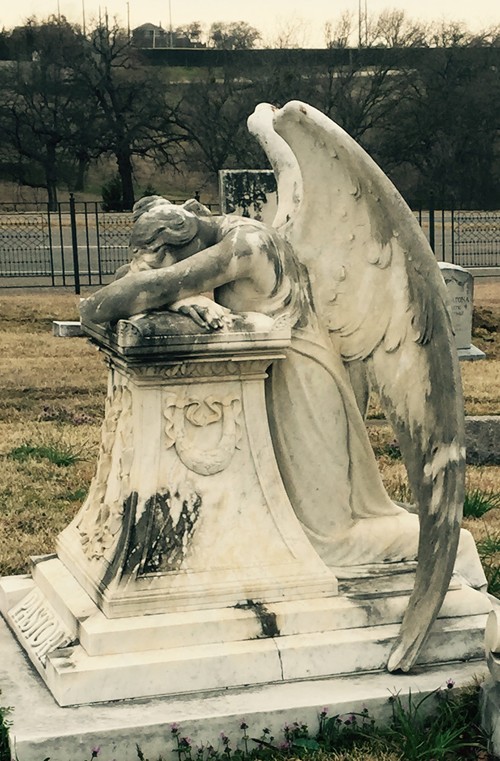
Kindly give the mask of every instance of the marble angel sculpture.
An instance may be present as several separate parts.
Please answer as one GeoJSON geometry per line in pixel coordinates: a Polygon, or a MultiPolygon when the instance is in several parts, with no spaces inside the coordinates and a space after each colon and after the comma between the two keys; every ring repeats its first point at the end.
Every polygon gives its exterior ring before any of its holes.
{"type": "MultiPolygon", "coordinates": [[[[268,154],[278,179],[279,205],[274,229],[257,221],[229,215],[215,216],[195,200],[178,207],[157,196],[143,199],[135,205],[131,263],[119,272],[119,278],[82,302],[82,320],[103,323],[161,308],[187,313],[206,329],[223,330],[231,312],[261,312],[271,316],[288,315],[292,328],[292,342],[285,361],[273,366],[266,388],[270,428],[279,469],[291,503],[309,539],[326,564],[331,568],[419,558],[415,586],[388,668],[407,670],[414,664],[447,591],[459,544],[464,482],[464,429],[459,370],[441,274],[420,228],[392,184],[371,159],[341,128],[310,106],[294,101],[279,110],[262,104],[248,123],[268,154]],[[346,365],[353,362],[369,365],[402,449],[419,516],[393,503],[384,489],[346,365]],[[214,300],[198,295],[213,290],[214,300]]],[[[472,554],[471,537],[462,531],[463,555],[472,554]]],[[[479,569],[473,582],[478,587],[484,580],[479,569]]]]}

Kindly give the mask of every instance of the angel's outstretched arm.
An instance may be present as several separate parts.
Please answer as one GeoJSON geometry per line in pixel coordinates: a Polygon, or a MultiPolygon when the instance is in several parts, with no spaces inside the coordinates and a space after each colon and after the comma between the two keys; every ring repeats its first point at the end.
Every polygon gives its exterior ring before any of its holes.
{"type": "Polygon", "coordinates": [[[165,306],[181,299],[208,291],[243,277],[247,277],[251,266],[250,257],[237,257],[229,242],[223,241],[166,268],[130,273],[104,287],[82,302],[80,309],[83,320],[97,323],[114,322],[142,312],[165,306]]]}

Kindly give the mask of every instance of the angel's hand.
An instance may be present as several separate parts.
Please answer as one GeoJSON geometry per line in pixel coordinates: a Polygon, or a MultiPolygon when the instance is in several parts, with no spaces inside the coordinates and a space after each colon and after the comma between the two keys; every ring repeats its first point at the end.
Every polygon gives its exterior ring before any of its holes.
{"type": "Polygon", "coordinates": [[[230,310],[207,297],[199,295],[197,296],[181,299],[169,305],[169,310],[189,316],[195,323],[201,327],[213,330],[219,330],[231,323],[232,314],[230,310]]]}

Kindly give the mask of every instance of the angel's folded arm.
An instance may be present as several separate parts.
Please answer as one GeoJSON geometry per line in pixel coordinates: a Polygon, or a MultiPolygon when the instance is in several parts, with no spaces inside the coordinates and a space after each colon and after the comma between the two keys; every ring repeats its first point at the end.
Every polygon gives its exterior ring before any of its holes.
{"type": "Polygon", "coordinates": [[[166,268],[130,273],[104,287],[83,301],[80,308],[83,320],[99,323],[111,322],[153,309],[165,306],[177,300],[202,293],[238,279],[249,276],[252,266],[250,257],[235,256],[233,248],[228,241],[223,241],[166,268]]]}

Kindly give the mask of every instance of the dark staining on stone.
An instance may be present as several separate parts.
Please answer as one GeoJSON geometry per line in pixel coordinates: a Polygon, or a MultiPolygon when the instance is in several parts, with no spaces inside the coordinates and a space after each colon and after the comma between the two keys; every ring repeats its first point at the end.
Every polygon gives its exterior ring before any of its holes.
{"type": "Polygon", "coordinates": [[[124,500],[123,507],[122,530],[117,545],[113,559],[107,568],[101,581],[101,589],[105,589],[115,576],[123,577],[126,569],[126,559],[129,553],[130,542],[130,538],[135,521],[136,510],[138,501],[138,493],[134,491],[124,500]]]}
{"type": "Polygon", "coordinates": [[[165,493],[153,495],[147,502],[145,512],[136,526],[141,534],[140,525],[142,519],[146,525],[142,554],[144,559],[141,565],[141,574],[175,571],[179,569],[187,553],[194,533],[202,502],[201,496],[195,493],[182,494],[177,490],[171,493],[168,489],[165,493]],[[176,502],[181,511],[171,509],[176,502]],[[174,523],[173,513],[177,516],[174,523]]]}
{"type": "Polygon", "coordinates": [[[280,249],[281,241],[278,243],[275,238],[276,234],[268,234],[263,239],[261,247],[262,250],[273,267],[275,276],[275,284],[271,293],[271,296],[275,296],[282,284],[284,271],[282,256],[280,253],[280,249]]]}
{"type": "Polygon", "coordinates": [[[172,492],[168,490],[163,493],[156,493],[147,500],[140,518],[136,521],[138,493],[134,491],[124,503],[124,528],[113,562],[109,567],[103,580],[105,586],[117,572],[122,580],[134,574],[164,573],[178,570],[187,554],[194,533],[202,502],[201,496],[194,492],[182,494],[177,490],[172,492]],[[172,510],[175,501],[177,510],[172,510]],[[172,513],[176,516],[175,523],[172,513]]]}
{"type": "Polygon", "coordinates": [[[261,602],[248,599],[245,603],[240,603],[235,606],[236,609],[252,610],[255,614],[260,624],[262,633],[261,636],[263,638],[280,636],[280,632],[277,625],[276,614],[270,610],[261,602]]]}

